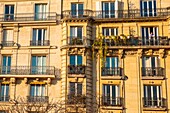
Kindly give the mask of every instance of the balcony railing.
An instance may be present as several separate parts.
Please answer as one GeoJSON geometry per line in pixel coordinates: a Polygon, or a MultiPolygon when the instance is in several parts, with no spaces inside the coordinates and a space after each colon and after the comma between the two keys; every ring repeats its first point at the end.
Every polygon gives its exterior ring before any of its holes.
{"type": "Polygon", "coordinates": [[[0,14],[0,21],[10,22],[15,21],[43,21],[54,20],[58,20],[62,17],[54,12],[43,12],[41,13],[22,13],[8,14],[0,14]]]}
{"type": "Polygon", "coordinates": [[[1,45],[4,47],[10,47],[14,46],[14,41],[1,41],[1,45]]]}
{"type": "Polygon", "coordinates": [[[68,38],[68,44],[71,45],[83,45],[84,43],[84,38],[86,37],[75,37],[71,36],[69,37],[68,38]]]}
{"type": "Polygon", "coordinates": [[[105,106],[121,106],[119,107],[123,106],[123,98],[119,97],[114,97],[106,96],[102,96],[102,105],[105,106]]]}
{"type": "Polygon", "coordinates": [[[63,11],[63,17],[77,18],[81,18],[90,17],[92,16],[93,12],[94,11],[86,9],[84,10],[67,10],[63,11]]]}
{"type": "Polygon", "coordinates": [[[50,41],[48,40],[33,40],[31,41],[30,42],[30,46],[49,46],[50,45],[50,41]]]}
{"type": "Polygon", "coordinates": [[[85,66],[83,65],[69,65],[68,68],[68,74],[85,74],[85,66]]]}
{"type": "Polygon", "coordinates": [[[147,107],[156,108],[165,108],[166,106],[166,104],[167,100],[163,98],[156,98],[158,97],[154,98],[149,98],[143,97],[143,107],[147,107]]]}
{"type": "Polygon", "coordinates": [[[27,96],[27,101],[30,102],[38,103],[39,102],[48,102],[49,101],[49,97],[47,96],[27,96]]]}
{"type": "MultiPolygon", "coordinates": [[[[163,36],[156,37],[152,39],[145,37],[124,37],[124,39],[120,38],[120,36],[115,36],[112,38],[108,36],[108,38],[107,36],[104,40],[103,38],[103,43],[107,45],[108,46],[165,46],[170,45],[170,39],[167,38],[169,37],[163,36]]],[[[100,40],[98,39],[95,40],[96,42],[100,40]]]]}
{"type": "Polygon", "coordinates": [[[142,67],[142,76],[144,77],[145,76],[158,77],[164,77],[165,75],[165,69],[161,67],[142,67]]]}
{"type": "Polygon", "coordinates": [[[5,102],[9,101],[10,97],[11,96],[0,96],[0,102],[5,102]]]}
{"type": "Polygon", "coordinates": [[[1,66],[0,68],[0,72],[1,76],[3,74],[18,75],[55,75],[55,68],[52,66],[1,66]]]}
{"type": "Polygon", "coordinates": [[[119,67],[103,67],[102,70],[102,76],[122,76],[122,69],[119,67]]]}
{"type": "Polygon", "coordinates": [[[67,104],[86,104],[86,96],[84,95],[70,95],[72,94],[68,95],[67,102],[67,104]]]}

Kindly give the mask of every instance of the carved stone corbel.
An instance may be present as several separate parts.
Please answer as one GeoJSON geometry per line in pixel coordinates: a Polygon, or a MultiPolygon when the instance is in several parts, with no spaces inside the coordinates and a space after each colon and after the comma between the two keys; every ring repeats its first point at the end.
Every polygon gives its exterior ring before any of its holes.
{"type": "Polygon", "coordinates": [[[27,78],[23,78],[25,79],[23,80],[26,85],[28,81],[28,79],[27,78]]]}
{"type": "Polygon", "coordinates": [[[163,49],[159,49],[159,56],[160,58],[164,58],[165,54],[165,50],[163,49]]]}
{"type": "Polygon", "coordinates": [[[123,49],[120,49],[118,52],[119,57],[121,60],[124,56],[124,52],[123,49]]]}
{"type": "Polygon", "coordinates": [[[140,58],[141,58],[143,54],[143,50],[142,49],[138,49],[138,52],[137,53],[140,58]]]}
{"type": "Polygon", "coordinates": [[[47,82],[46,82],[49,86],[51,83],[51,78],[47,78],[47,82]]]}
{"type": "Polygon", "coordinates": [[[15,84],[16,80],[15,78],[10,78],[10,82],[11,84],[15,84]]]}

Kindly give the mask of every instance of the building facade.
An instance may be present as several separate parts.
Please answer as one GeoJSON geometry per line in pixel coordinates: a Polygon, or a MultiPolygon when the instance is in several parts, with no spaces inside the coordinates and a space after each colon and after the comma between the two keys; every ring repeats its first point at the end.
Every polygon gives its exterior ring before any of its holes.
{"type": "MultiPolygon", "coordinates": [[[[169,79],[170,65],[168,64],[170,61],[170,25],[169,27],[170,4],[168,0],[78,0],[34,0],[30,1],[24,0],[20,1],[16,0],[0,0],[0,39],[1,43],[0,56],[1,71],[0,82],[0,103],[2,106],[8,104],[13,100],[20,96],[26,98],[28,102],[33,102],[38,101],[46,103],[53,99],[64,102],[64,108],[58,112],[64,113],[66,112],[71,113],[75,112],[84,113],[169,113],[170,106],[169,79]]],[[[58,111],[53,110],[54,113],[58,111]]]]}

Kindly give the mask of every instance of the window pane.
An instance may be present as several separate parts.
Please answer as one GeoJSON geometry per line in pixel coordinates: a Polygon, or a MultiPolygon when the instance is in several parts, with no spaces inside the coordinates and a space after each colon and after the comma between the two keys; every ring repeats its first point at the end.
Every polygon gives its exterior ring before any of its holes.
{"type": "Polygon", "coordinates": [[[77,83],[77,95],[82,95],[82,83],[77,83]]]}
{"type": "Polygon", "coordinates": [[[70,95],[75,95],[75,83],[71,82],[70,83],[70,90],[69,91],[70,95]]]}
{"type": "Polygon", "coordinates": [[[76,65],[75,62],[75,56],[74,55],[70,55],[70,65],[76,65]]]}
{"type": "Polygon", "coordinates": [[[77,63],[78,65],[82,65],[82,56],[78,55],[77,58],[78,59],[77,63]]]}

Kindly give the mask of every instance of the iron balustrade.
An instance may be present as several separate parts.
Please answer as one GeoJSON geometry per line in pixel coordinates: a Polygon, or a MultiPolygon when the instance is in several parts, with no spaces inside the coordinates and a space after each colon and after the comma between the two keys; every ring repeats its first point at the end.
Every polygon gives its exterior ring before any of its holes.
{"type": "Polygon", "coordinates": [[[22,21],[42,21],[55,20],[59,20],[61,19],[61,15],[56,14],[58,13],[52,12],[43,12],[39,13],[22,13],[8,14],[0,14],[0,21],[10,22],[15,21],[19,21],[17,22],[22,21]]]}
{"type": "MultiPolygon", "coordinates": [[[[155,39],[150,39],[147,37],[124,37],[124,39],[120,38],[120,36],[114,36],[114,38],[112,38],[108,36],[108,38],[107,36],[104,40],[103,38],[103,44],[107,45],[108,46],[163,46],[170,45],[170,39],[167,38],[169,37],[164,36],[160,36],[153,38],[155,39]]],[[[101,39],[95,39],[96,42],[100,40],[101,39]]]]}
{"type": "Polygon", "coordinates": [[[165,108],[166,107],[166,103],[168,101],[164,98],[157,98],[159,97],[151,98],[143,97],[143,107],[152,107],[156,108],[154,107],[161,108],[165,108]]]}
{"type": "Polygon", "coordinates": [[[5,96],[0,96],[0,102],[5,102],[9,101],[10,97],[11,96],[3,95],[5,96]]]}
{"type": "Polygon", "coordinates": [[[122,72],[123,70],[119,67],[102,67],[102,76],[122,76],[122,72]]]}
{"type": "Polygon", "coordinates": [[[85,40],[85,37],[84,36],[80,37],[75,37],[72,36],[68,37],[68,44],[71,45],[83,45],[85,40]]]}
{"type": "Polygon", "coordinates": [[[82,10],[67,10],[63,11],[63,17],[77,18],[82,18],[91,17],[93,13],[93,11],[91,10],[86,9],[82,10]]]}
{"type": "Polygon", "coordinates": [[[1,45],[4,47],[10,47],[14,46],[14,41],[1,41],[1,45]]]}
{"type": "Polygon", "coordinates": [[[0,68],[0,72],[1,76],[3,74],[20,75],[55,75],[55,67],[53,66],[1,66],[0,68]]]}
{"type": "Polygon", "coordinates": [[[50,41],[48,40],[33,40],[31,41],[30,42],[30,46],[49,46],[50,45],[50,41]]]}
{"type": "Polygon", "coordinates": [[[86,104],[86,96],[84,95],[74,95],[70,94],[69,96],[68,94],[67,103],[68,104],[86,104]]]}
{"type": "Polygon", "coordinates": [[[151,76],[156,77],[160,76],[164,77],[165,75],[165,69],[161,67],[142,67],[142,76],[151,76]]]}
{"type": "Polygon", "coordinates": [[[68,68],[68,74],[85,74],[85,66],[83,65],[69,65],[68,68]]]}
{"type": "Polygon", "coordinates": [[[27,96],[27,101],[30,102],[35,102],[33,103],[42,102],[48,102],[49,101],[49,97],[47,96],[27,96]]]}
{"type": "Polygon", "coordinates": [[[105,106],[121,106],[119,107],[123,106],[123,101],[125,100],[121,97],[116,97],[106,96],[102,96],[102,105],[105,106]]]}

